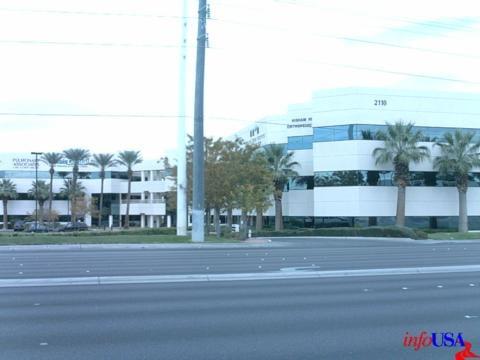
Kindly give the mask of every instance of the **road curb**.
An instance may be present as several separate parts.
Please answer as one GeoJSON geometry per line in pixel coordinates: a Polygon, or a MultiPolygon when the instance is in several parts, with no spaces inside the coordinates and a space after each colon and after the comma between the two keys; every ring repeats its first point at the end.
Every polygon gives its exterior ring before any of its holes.
{"type": "Polygon", "coordinates": [[[53,251],[76,250],[126,250],[171,249],[216,249],[247,248],[257,248],[282,247],[286,245],[284,244],[265,241],[264,242],[226,243],[215,243],[193,244],[74,244],[52,245],[10,245],[0,246],[0,252],[17,251],[53,251]]]}
{"type": "Polygon", "coordinates": [[[72,286],[87,285],[111,285],[132,284],[202,282],[239,281],[274,280],[301,279],[324,278],[353,277],[387,276],[456,273],[480,272],[480,265],[467,265],[461,266],[418,267],[414,268],[394,268],[372,269],[317,271],[306,270],[296,271],[286,271],[247,273],[213,274],[164,275],[130,276],[110,276],[88,277],[56,278],[18,279],[0,279],[0,288],[25,287],[72,286]]]}

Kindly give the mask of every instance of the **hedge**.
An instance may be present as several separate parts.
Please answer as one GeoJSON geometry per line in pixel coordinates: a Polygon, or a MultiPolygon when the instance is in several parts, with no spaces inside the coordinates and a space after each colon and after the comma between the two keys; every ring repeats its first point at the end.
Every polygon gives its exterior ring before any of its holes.
{"type": "MultiPolygon", "coordinates": [[[[102,231],[98,230],[82,231],[57,232],[43,233],[43,235],[54,236],[72,236],[76,237],[87,236],[95,236],[128,235],[176,235],[176,228],[146,228],[144,229],[118,230],[114,230],[112,231],[108,230],[102,231]]],[[[5,233],[5,235],[10,236],[17,236],[36,235],[32,234],[23,232],[16,232],[12,233],[5,233]]]]}
{"type": "Polygon", "coordinates": [[[428,239],[428,234],[422,231],[412,229],[405,227],[394,226],[382,227],[375,227],[357,228],[349,227],[327,228],[305,228],[291,229],[279,231],[273,231],[269,230],[253,232],[255,237],[272,237],[295,236],[317,236],[340,237],[379,237],[400,238],[423,239],[428,239]]]}

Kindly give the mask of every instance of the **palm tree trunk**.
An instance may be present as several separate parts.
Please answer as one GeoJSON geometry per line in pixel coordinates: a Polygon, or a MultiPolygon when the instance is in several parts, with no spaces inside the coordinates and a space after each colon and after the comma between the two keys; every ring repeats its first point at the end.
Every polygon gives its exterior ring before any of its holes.
{"type": "Polygon", "coordinates": [[[406,191],[406,187],[404,186],[398,186],[397,202],[396,221],[396,225],[399,226],[405,226],[405,217],[406,191]]]}
{"type": "Polygon", "coordinates": [[[8,215],[7,208],[8,200],[3,199],[3,231],[7,231],[8,227],[8,215]]]}
{"type": "Polygon", "coordinates": [[[49,212],[48,214],[49,218],[49,222],[51,226],[52,224],[52,211],[53,193],[53,173],[51,168],[50,174],[49,199],[49,212]]]}
{"type": "Polygon", "coordinates": [[[247,220],[247,214],[246,210],[242,209],[241,212],[241,231],[240,229],[242,239],[247,239],[247,231],[248,225],[247,220]]]}
{"type": "Polygon", "coordinates": [[[131,188],[131,176],[129,173],[128,184],[127,201],[126,214],[124,227],[127,229],[129,228],[129,216],[130,206],[131,188]]]}
{"type": "Polygon", "coordinates": [[[256,229],[257,231],[261,231],[263,228],[263,217],[262,208],[258,207],[256,209],[256,229]]]}
{"type": "Polygon", "coordinates": [[[39,201],[39,212],[38,216],[40,220],[40,224],[44,225],[44,203],[43,201],[39,201]]]}
{"type": "Polygon", "coordinates": [[[211,210],[210,205],[207,205],[205,211],[205,218],[204,222],[206,226],[205,227],[206,234],[208,234],[210,233],[211,217],[211,210]]]}
{"type": "Polygon", "coordinates": [[[72,183],[73,187],[73,194],[71,202],[71,220],[72,224],[75,224],[76,222],[76,212],[77,210],[76,205],[77,185],[77,172],[74,167],[73,174],[73,179],[72,183]]]}
{"type": "Polygon", "coordinates": [[[467,232],[468,232],[468,223],[467,202],[467,191],[459,190],[459,216],[458,231],[462,233],[467,232]]]}
{"type": "Polygon", "coordinates": [[[233,219],[233,211],[232,207],[228,207],[227,212],[227,223],[228,231],[230,232],[232,231],[233,219]]]}
{"type": "Polygon", "coordinates": [[[100,228],[102,225],[103,204],[104,183],[104,177],[102,177],[101,180],[101,191],[99,209],[99,213],[98,220],[99,218],[98,225],[100,228]]]}
{"type": "Polygon", "coordinates": [[[275,231],[279,231],[283,230],[283,223],[282,204],[282,196],[278,194],[275,194],[274,199],[275,197],[275,231]]]}
{"type": "Polygon", "coordinates": [[[215,230],[217,238],[220,238],[221,234],[220,223],[220,208],[216,207],[214,209],[214,218],[215,230]]]}

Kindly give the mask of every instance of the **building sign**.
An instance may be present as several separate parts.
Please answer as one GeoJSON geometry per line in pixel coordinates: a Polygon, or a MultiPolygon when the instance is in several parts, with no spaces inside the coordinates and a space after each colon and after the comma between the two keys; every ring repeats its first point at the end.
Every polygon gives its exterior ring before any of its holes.
{"type": "Polygon", "coordinates": [[[291,120],[292,124],[287,124],[287,129],[294,128],[305,128],[312,127],[312,117],[308,117],[310,118],[296,118],[291,120]]]}
{"type": "Polygon", "coordinates": [[[254,129],[250,130],[250,136],[251,138],[259,134],[259,130],[260,131],[258,126],[257,125],[254,129]]]}
{"type": "MultiPolygon", "coordinates": [[[[4,170],[35,170],[35,157],[33,156],[30,157],[23,154],[13,154],[9,156],[3,155],[0,161],[0,168],[4,170]]],[[[73,167],[73,163],[67,159],[63,159],[54,167],[57,169],[70,169],[73,167]]],[[[85,170],[91,166],[89,166],[90,160],[80,162],[79,166],[81,170],[85,170]]],[[[48,170],[48,165],[44,163],[39,159],[38,162],[38,166],[39,170],[48,170]]]]}
{"type": "Polygon", "coordinates": [[[15,169],[35,169],[35,159],[33,158],[13,158],[12,161],[12,168],[15,169]]]}

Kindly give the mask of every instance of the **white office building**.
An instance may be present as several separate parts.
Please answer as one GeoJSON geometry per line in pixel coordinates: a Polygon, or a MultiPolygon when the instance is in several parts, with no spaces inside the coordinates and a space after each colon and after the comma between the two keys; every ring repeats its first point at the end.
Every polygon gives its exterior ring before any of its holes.
{"type": "MultiPolygon", "coordinates": [[[[144,161],[140,164],[134,166],[133,179],[131,189],[130,216],[130,225],[135,226],[152,228],[170,225],[170,218],[166,216],[165,194],[172,187],[173,183],[168,177],[168,172],[164,167],[163,161],[144,161]]],[[[36,176],[35,157],[28,153],[5,153],[0,155],[0,179],[10,179],[15,184],[18,195],[16,199],[8,201],[7,209],[10,223],[16,220],[24,219],[35,212],[35,200],[29,193],[36,176]]],[[[125,223],[126,205],[128,183],[126,168],[121,166],[106,169],[104,188],[104,207],[103,226],[110,226],[117,227],[125,223]]],[[[54,199],[52,208],[59,216],[59,222],[65,222],[70,221],[70,203],[67,197],[62,195],[62,189],[65,184],[65,179],[72,179],[72,165],[66,160],[62,160],[55,168],[53,184],[54,199]]],[[[80,164],[78,180],[84,188],[86,202],[98,204],[101,190],[101,182],[99,169],[88,164],[88,163],[80,164]]],[[[40,181],[50,182],[49,166],[39,160],[37,176],[40,181]]],[[[98,225],[98,219],[87,212],[83,218],[87,225],[98,225]]],[[[48,200],[43,207],[48,209],[48,200]]]]}
{"type": "MultiPolygon", "coordinates": [[[[293,178],[284,194],[283,209],[286,223],[298,226],[366,225],[370,223],[393,224],[396,210],[397,190],[393,182],[393,165],[377,166],[372,155],[374,148],[383,146],[383,142],[374,139],[376,131],[385,129],[385,124],[400,120],[413,123],[425,135],[423,144],[431,148],[432,158],[439,154],[438,148],[434,146],[434,141],[441,138],[445,132],[460,129],[476,132],[480,141],[480,95],[461,93],[442,93],[366,88],[346,88],[317,91],[309,102],[290,106],[285,114],[263,118],[234,135],[247,141],[259,143],[263,146],[274,143],[285,144],[286,150],[295,152],[295,159],[301,166],[296,169],[304,181],[299,183],[293,178]]],[[[433,169],[433,161],[429,160],[418,164],[412,164],[410,184],[407,189],[406,213],[408,226],[455,228],[458,221],[458,197],[454,179],[441,176],[433,169]]],[[[480,228],[480,168],[470,174],[470,188],[468,192],[468,209],[471,228],[480,228]]],[[[271,208],[266,215],[273,217],[274,213],[271,208]]]]}

